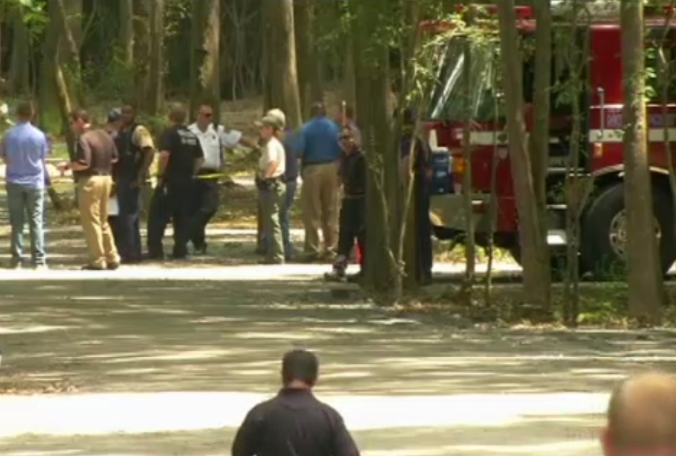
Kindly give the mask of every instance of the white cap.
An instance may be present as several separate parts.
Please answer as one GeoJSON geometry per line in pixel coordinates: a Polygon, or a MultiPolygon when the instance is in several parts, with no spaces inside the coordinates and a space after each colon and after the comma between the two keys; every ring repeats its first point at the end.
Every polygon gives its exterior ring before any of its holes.
{"type": "Polygon", "coordinates": [[[286,116],[282,110],[277,108],[268,111],[265,115],[265,117],[272,117],[278,120],[281,124],[283,130],[286,126],[286,116]]]}

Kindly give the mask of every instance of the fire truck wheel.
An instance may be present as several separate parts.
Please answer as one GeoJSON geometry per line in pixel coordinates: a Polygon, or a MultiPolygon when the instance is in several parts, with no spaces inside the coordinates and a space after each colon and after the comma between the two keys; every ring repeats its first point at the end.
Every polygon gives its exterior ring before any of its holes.
{"type": "MultiPolygon", "coordinates": [[[[624,256],[626,245],[626,222],[624,198],[624,183],[620,183],[606,189],[596,198],[587,211],[582,222],[582,241],[581,246],[583,262],[597,278],[616,277],[625,274],[624,256]]],[[[653,187],[653,208],[656,233],[659,238],[659,249],[662,272],[666,273],[673,264],[676,257],[676,243],[673,236],[664,236],[664,233],[673,233],[673,223],[672,206],[670,198],[662,191],[653,187]]]]}

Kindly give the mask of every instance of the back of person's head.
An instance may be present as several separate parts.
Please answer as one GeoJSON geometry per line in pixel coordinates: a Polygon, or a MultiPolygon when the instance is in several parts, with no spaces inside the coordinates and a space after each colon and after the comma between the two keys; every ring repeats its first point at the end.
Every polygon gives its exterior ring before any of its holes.
{"type": "Polygon", "coordinates": [[[295,381],[300,382],[309,387],[313,387],[317,382],[319,371],[319,361],[315,354],[309,351],[301,349],[294,349],[285,354],[282,361],[282,380],[284,385],[287,386],[295,381]]]}
{"type": "Polygon", "coordinates": [[[676,456],[676,377],[665,373],[649,372],[626,379],[612,393],[607,412],[607,426],[602,435],[603,450],[606,456],[676,456]]]}
{"type": "Polygon", "coordinates": [[[188,116],[188,112],[185,106],[181,103],[175,103],[171,105],[168,116],[170,121],[176,124],[184,124],[186,121],[188,116]]]}
{"type": "Polygon", "coordinates": [[[87,111],[83,109],[78,108],[70,112],[69,117],[70,120],[75,122],[78,121],[82,121],[82,123],[86,124],[90,124],[90,117],[87,111]]]}
{"type": "Polygon", "coordinates": [[[34,114],[34,107],[32,101],[22,101],[17,105],[16,112],[17,117],[22,121],[29,121],[33,118],[34,114]]]}
{"type": "Polygon", "coordinates": [[[324,104],[321,102],[316,102],[311,105],[310,113],[312,117],[324,117],[326,114],[326,110],[324,104]]]}

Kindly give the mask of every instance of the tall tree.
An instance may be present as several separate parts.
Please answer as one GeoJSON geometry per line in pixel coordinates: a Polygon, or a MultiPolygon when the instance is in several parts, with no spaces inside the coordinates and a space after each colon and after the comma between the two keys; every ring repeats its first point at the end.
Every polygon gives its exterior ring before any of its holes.
{"type": "Polygon", "coordinates": [[[78,5],[76,0],[52,0],[53,5],[51,6],[58,29],[59,39],[59,59],[63,64],[61,67],[64,75],[64,79],[68,87],[69,93],[80,106],[84,105],[84,99],[81,75],[80,48],[80,43],[76,35],[71,31],[71,25],[78,25],[80,18],[76,11],[78,5]],[[70,11],[66,9],[66,2],[71,9],[70,11]]]}
{"type": "Polygon", "coordinates": [[[30,61],[26,56],[30,54],[30,37],[28,28],[24,20],[23,7],[20,5],[5,5],[5,9],[9,11],[10,21],[8,21],[12,27],[12,46],[9,73],[8,88],[11,93],[18,94],[30,91],[30,61]]]}
{"type": "Polygon", "coordinates": [[[130,69],[133,63],[134,45],[134,21],[133,0],[118,0],[119,6],[119,20],[120,26],[118,30],[119,34],[118,37],[120,57],[125,66],[130,69]]]}
{"type": "Polygon", "coordinates": [[[191,45],[192,49],[191,60],[191,85],[190,102],[193,115],[197,104],[209,102],[213,109],[215,121],[220,121],[220,65],[219,61],[220,55],[220,0],[192,0],[192,34],[191,45]]]}
{"type": "Polygon", "coordinates": [[[164,26],[165,0],[152,0],[150,11],[150,57],[149,72],[148,76],[150,89],[148,94],[146,110],[149,115],[158,115],[162,109],[164,98],[164,83],[163,79],[164,71],[164,37],[165,33],[164,26]]]}
{"type": "Polygon", "coordinates": [[[645,221],[654,219],[653,213],[652,190],[648,160],[646,123],[645,86],[644,74],[645,70],[643,8],[643,0],[621,0],[622,51],[624,94],[625,99],[623,117],[625,128],[623,137],[625,174],[625,199],[627,226],[627,258],[630,314],[642,323],[649,324],[659,324],[661,317],[661,307],[664,297],[654,225],[645,221]]]}
{"type": "Polygon", "coordinates": [[[268,79],[268,95],[271,106],[281,108],[286,114],[287,124],[293,128],[299,127],[302,122],[296,58],[296,50],[294,26],[294,11],[293,0],[264,1],[264,17],[266,32],[265,49],[268,79]]]}
{"type": "Polygon", "coordinates": [[[519,223],[519,243],[521,250],[523,273],[523,285],[526,309],[532,309],[536,312],[529,316],[536,318],[548,318],[551,311],[550,306],[549,265],[542,263],[543,251],[547,246],[543,242],[545,236],[541,233],[542,225],[539,220],[535,188],[530,157],[528,150],[524,114],[524,105],[521,60],[513,57],[520,55],[514,0],[496,0],[499,21],[501,53],[505,98],[509,152],[514,180],[514,187],[519,223]]]}
{"type": "Polygon", "coordinates": [[[309,115],[309,108],[314,101],[320,101],[323,95],[321,84],[321,64],[317,51],[315,27],[316,5],[316,0],[294,0],[294,25],[297,55],[298,73],[298,80],[302,112],[306,119],[309,115]]]}

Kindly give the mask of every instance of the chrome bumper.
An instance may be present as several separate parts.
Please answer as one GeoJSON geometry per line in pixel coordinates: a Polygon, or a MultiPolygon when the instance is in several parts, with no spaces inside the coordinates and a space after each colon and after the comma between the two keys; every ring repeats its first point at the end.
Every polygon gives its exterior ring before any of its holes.
{"type": "MultiPolygon", "coordinates": [[[[443,195],[433,195],[430,199],[430,219],[433,226],[448,228],[455,230],[462,231],[466,231],[466,219],[464,207],[463,196],[456,194],[445,194],[443,195]]],[[[488,210],[484,213],[472,213],[471,216],[475,231],[479,232],[484,231],[489,231],[489,223],[488,210]]],[[[489,201],[489,196],[485,195],[476,194],[472,196],[474,206],[488,205],[489,201]]]]}

